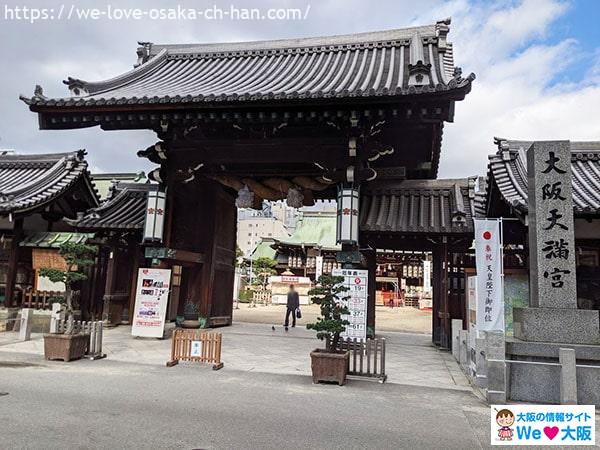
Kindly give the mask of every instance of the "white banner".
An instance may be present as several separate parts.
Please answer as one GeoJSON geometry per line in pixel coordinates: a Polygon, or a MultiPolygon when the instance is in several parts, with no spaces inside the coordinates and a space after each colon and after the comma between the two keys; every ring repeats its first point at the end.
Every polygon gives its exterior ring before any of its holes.
{"type": "Polygon", "coordinates": [[[317,282],[322,274],[323,274],[323,256],[316,256],[315,276],[315,282],[317,282]]]}
{"type": "Polygon", "coordinates": [[[495,330],[504,331],[504,308],[502,278],[501,222],[497,219],[475,219],[475,236],[477,283],[477,297],[476,328],[480,331],[488,331],[495,330]]]}
{"type": "Polygon", "coordinates": [[[163,337],[170,286],[171,269],[139,268],[136,293],[135,307],[131,332],[133,336],[150,337],[163,337]]]}

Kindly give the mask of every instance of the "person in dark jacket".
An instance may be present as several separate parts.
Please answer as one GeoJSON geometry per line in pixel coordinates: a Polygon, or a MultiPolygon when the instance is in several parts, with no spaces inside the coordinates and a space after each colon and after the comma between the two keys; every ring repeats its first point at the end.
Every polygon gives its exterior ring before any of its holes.
{"type": "Polygon", "coordinates": [[[296,327],[296,311],[299,307],[299,297],[298,292],[296,292],[293,285],[290,285],[289,290],[287,296],[287,309],[286,313],[284,326],[286,331],[288,330],[289,322],[289,317],[291,313],[292,319],[292,327],[296,327]]]}

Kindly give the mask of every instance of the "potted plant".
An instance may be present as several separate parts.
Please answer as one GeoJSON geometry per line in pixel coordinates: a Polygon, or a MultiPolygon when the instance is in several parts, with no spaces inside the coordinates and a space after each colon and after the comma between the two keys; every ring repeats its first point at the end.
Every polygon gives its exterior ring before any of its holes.
{"type": "Polygon", "coordinates": [[[343,302],[349,297],[340,296],[349,289],[342,285],[344,278],[322,275],[318,281],[318,285],[309,291],[312,302],[320,305],[321,317],[314,323],[307,324],[307,329],[316,330],[318,339],[325,341],[325,349],[316,349],[311,352],[311,364],[314,383],[323,382],[336,382],[340,385],[345,384],[349,361],[349,352],[340,350],[339,346],[340,334],[345,331],[345,326],[350,323],[341,316],[350,312],[343,302]]]}
{"type": "Polygon", "coordinates": [[[97,252],[97,247],[79,243],[66,242],[60,245],[59,252],[65,262],[64,270],[56,268],[43,268],[39,269],[39,275],[47,278],[51,281],[57,283],[65,283],[65,311],[67,319],[66,328],[63,334],[54,333],[44,335],[45,359],[58,359],[66,361],[83,357],[87,349],[89,335],[81,333],[75,335],[74,312],[73,304],[75,291],[79,290],[81,282],[87,279],[86,268],[94,264],[94,257],[97,252]]]}

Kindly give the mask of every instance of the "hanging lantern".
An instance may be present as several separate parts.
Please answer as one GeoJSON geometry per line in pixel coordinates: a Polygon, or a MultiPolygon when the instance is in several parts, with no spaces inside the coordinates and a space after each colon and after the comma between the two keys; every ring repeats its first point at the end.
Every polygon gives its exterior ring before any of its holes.
{"type": "Polygon", "coordinates": [[[359,207],[359,190],[354,188],[349,188],[339,187],[337,197],[337,224],[336,243],[341,244],[357,245],[358,241],[359,227],[358,223],[359,207]]]}
{"type": "Polygon", "coordinates": [[[147,197],[147,203],[143,238],[144,242],[155,242],[162,243],[163,239],[164,221],[166,212],[165,209],[166,197],[165,192],[160,191],[149,191],[147,197]]]}
{"type": "Polygon", "coordinates": [[[238,191],[238,195],[235,201],[236,208],[252,208],[254,204],[254,192],[251,191],[245,183],[244,186],[238,191]]]}

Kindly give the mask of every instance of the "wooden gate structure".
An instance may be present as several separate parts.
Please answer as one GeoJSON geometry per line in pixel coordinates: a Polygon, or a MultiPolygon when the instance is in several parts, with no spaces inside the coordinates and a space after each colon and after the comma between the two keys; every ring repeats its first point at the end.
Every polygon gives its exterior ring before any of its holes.
{"type": "MultiPolygon", "coordinates": [[[[62,130],[98,126],[106,130],[150,129],[157,133],[159,141],[137,154],[161,166],[149,174],[167,193],[163,240],[155,243],[167,255],[186,254],[186,258],[172,256],[160,262],[163,267],[186,264],[179,297],[193,301],[211,326],[231,323],[236,235],[236,207],[261,209],[263,200],[285,200],[293,207],[313,205],[316,198],[335,199],[338,187],[361,189],[360,208],[343,214],[360,215],[359,247],[386,248],[385,241],[401,232],[415,246],[430,242],[430,233],[436,233],[434,247],[445,248],[444,233],[472,231],[461,226],[472,218],[462,185],[447,187],[440,196],[430,191],[438,172],[444,123],[453,121],[456,101],[462,101],[470,91],[474,74],[463,77],[461,69],[454,66],[453,47],[448,41],[450,19],[423,26],[350,35],[242,43],[162,45],[144,42],[137,50],[136,69],[108,80],[90,83],[74,77],[66,81],[72,98],[46,98],[38,88],[32,97],[22,99],[39,117],[40,128],[62,130]],[[426,224],[435,220],[434,231],[426,224]],[[414,187],[412,181],[424,182],[414,187]]],[[[371,335],[375,325],[375,253],[347,243],[344,261],[370,269],[367,323],[371,335]]],[[[442,330],[450,330],[448,308],[442,314],[442,330]]],[[[437,300],[433,309],[448,302],[437,300]]]]}

